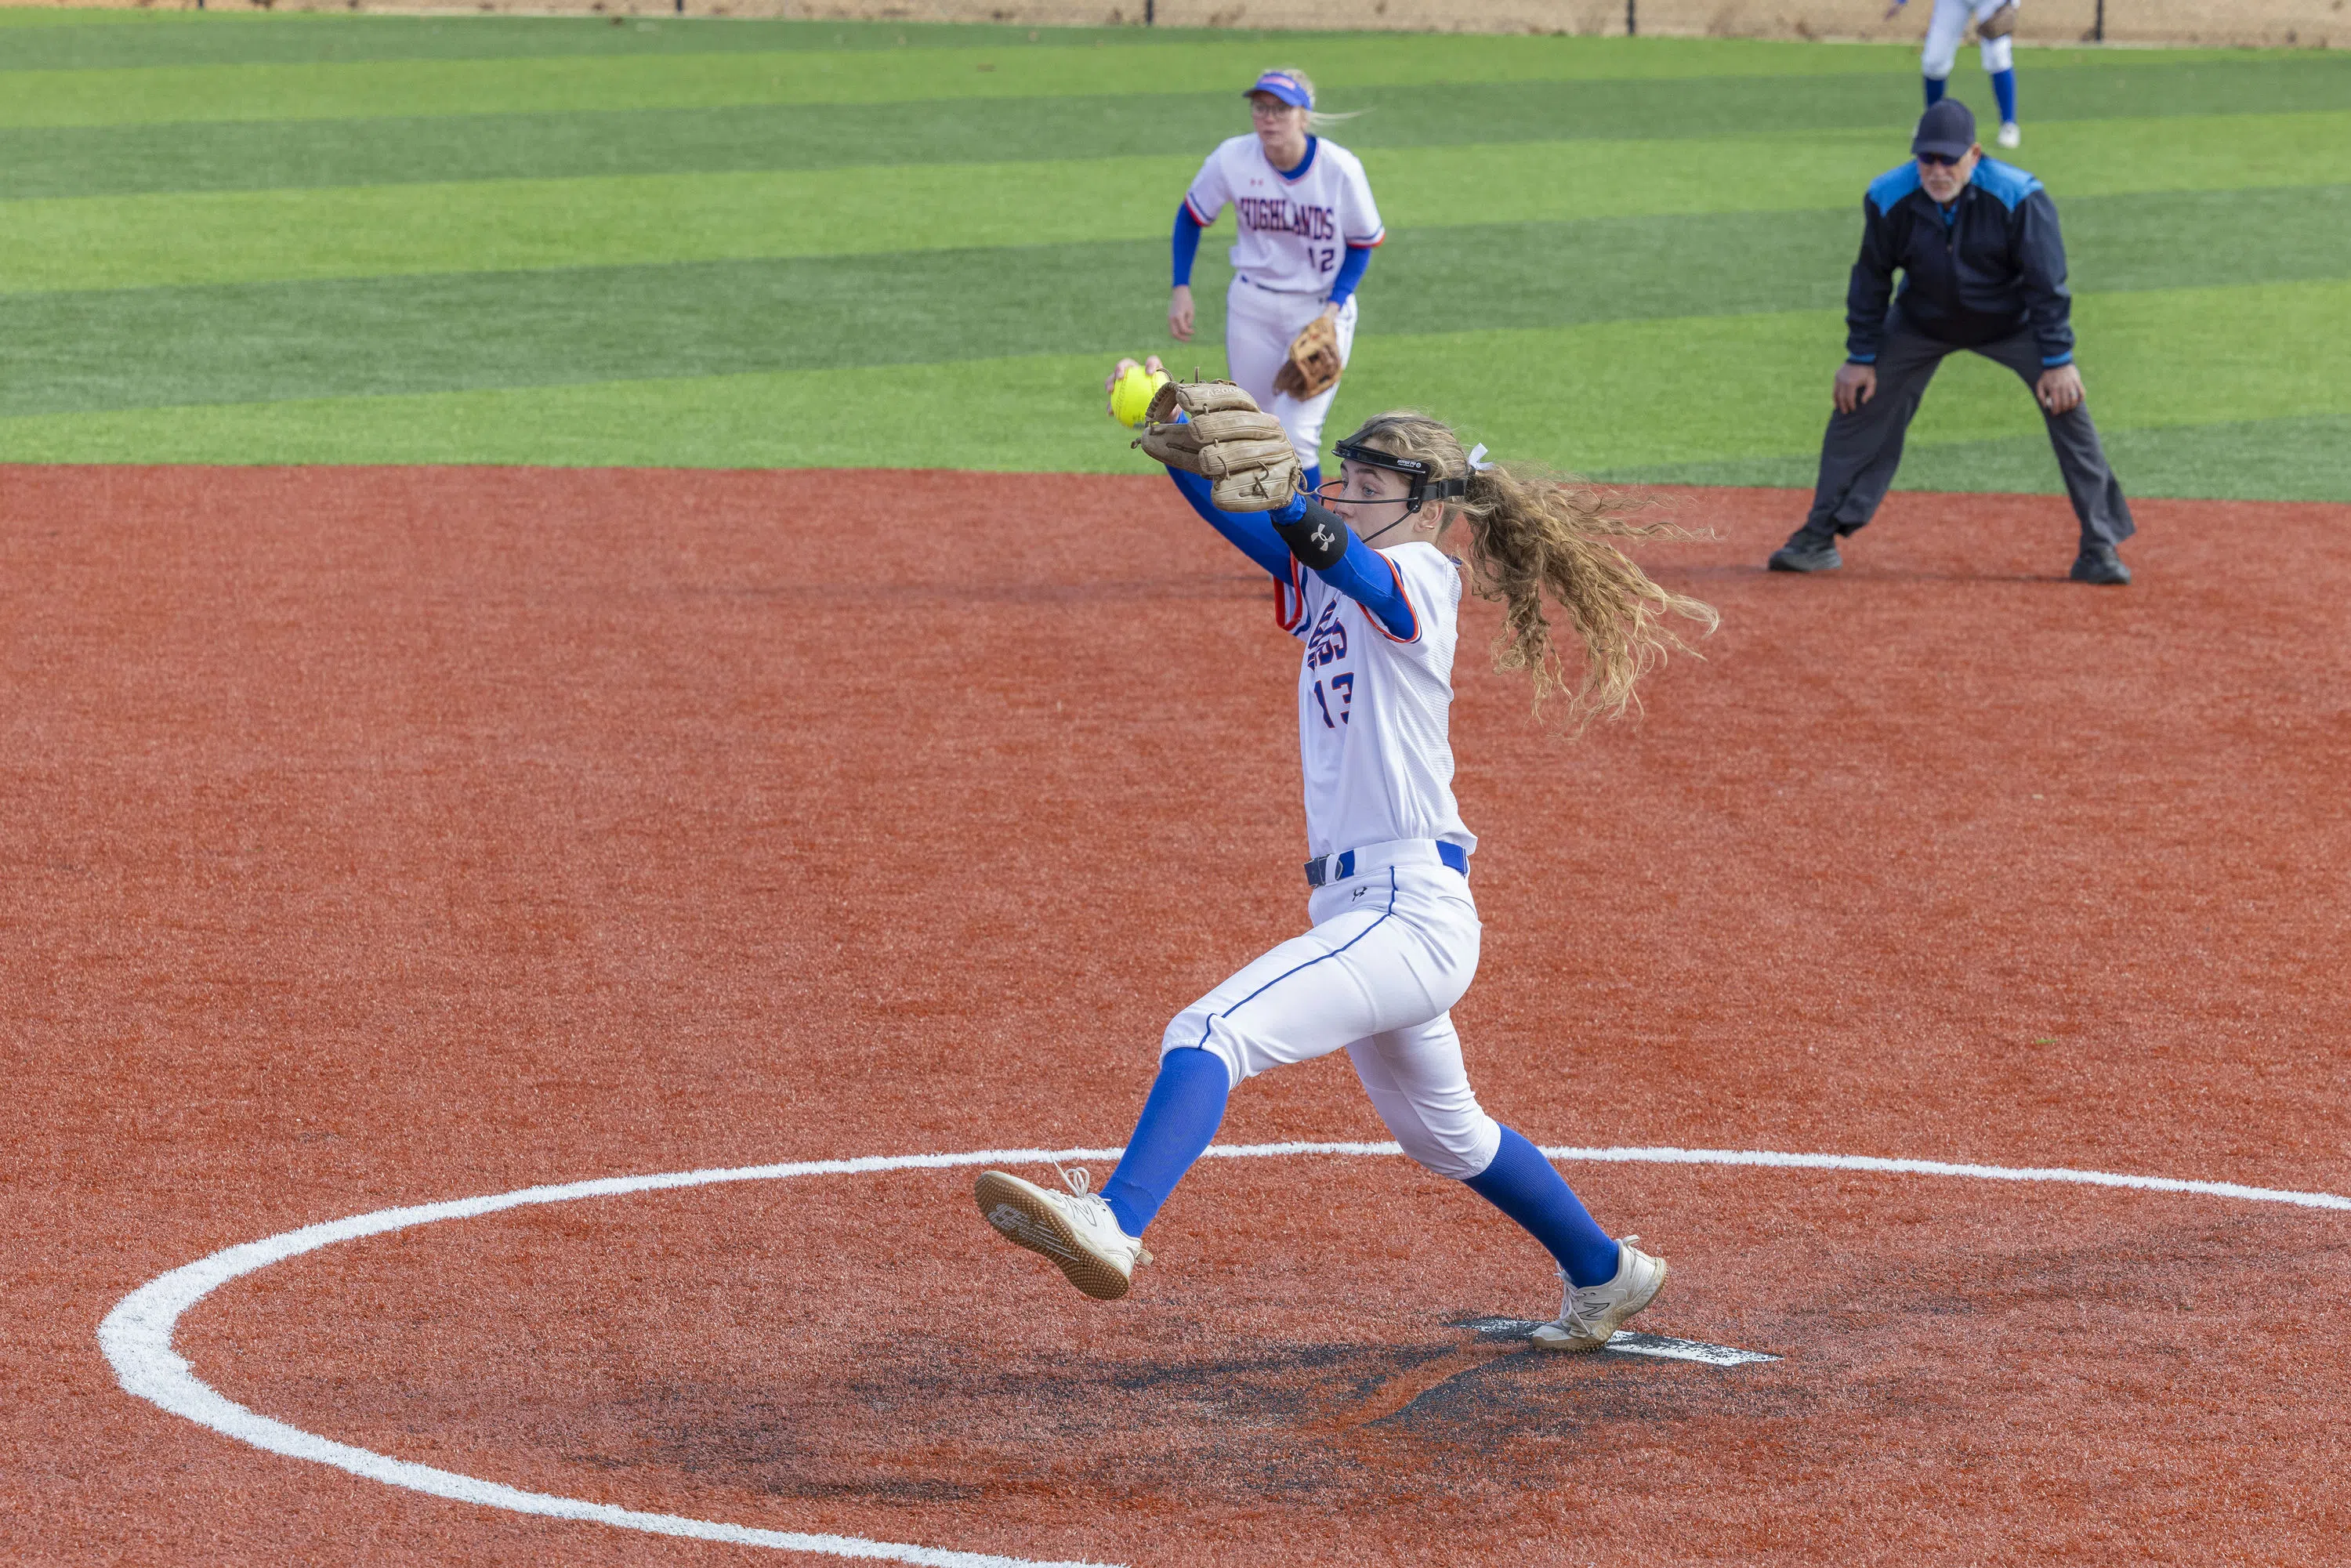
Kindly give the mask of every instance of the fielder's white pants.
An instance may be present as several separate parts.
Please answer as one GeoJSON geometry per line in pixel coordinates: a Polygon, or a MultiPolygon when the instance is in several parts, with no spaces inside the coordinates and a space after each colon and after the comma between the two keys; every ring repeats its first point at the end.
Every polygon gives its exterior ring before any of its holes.
{"type": "MultiPolygon", "coordinates": [[[[1997,10],[2005,0],[1936,0],[1922,54],[1922,75],[1937,80],[1948,79],[1954,68],[1958,50],[1970,25],[1997,10]]],[[[1983,40],[1980,47],[1983,68],[1990,75],[2012,68],[2012,35],[1983,40]]]]}
{"type": "Polygon", "coordinates": [[[1429,843],[1425,863],[1376,865],[1315,891],[1308,904],[1312,928],[1253,961],[1177,1016],[1164,1035],[1163,1049],[1205,1048],[1222,1060],[1233,1085],[1276,1066],[1346,1050],[1374,1107],[1405,1153],[1438,1175],[1463,1180],[1484,1172],[1499,1152],[1499,1129],[1479,1104],[1468,1081],[1449,1009],[1467,990],[1477,967],[1481,927],[1465,877],[1438,862],[1429,843]]]}
{"type": "MultiPolygon", "coordinates": [[[[1269,291],[1237,275],[1228,288],[1226,335],[1228,359],[1233,380],[1256,400],[1260,408],[1280,419],[1303,466],[1319,465],[1323,425],[1337,390],[1336,384],[1312,399],[1300,400],[1274,390],[1274,378],[1287,359],[1289,344],[1328,302],[1323,295],[1269,291]]],[[[1342,307],[1334,324],[1343,364],[1351,358],[1358,300],[1352,296],[1342,307]]]]}

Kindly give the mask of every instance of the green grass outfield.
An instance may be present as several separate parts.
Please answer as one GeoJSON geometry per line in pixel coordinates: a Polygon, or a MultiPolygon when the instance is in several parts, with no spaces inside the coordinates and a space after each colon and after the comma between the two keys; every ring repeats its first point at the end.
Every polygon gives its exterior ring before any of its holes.
{"type": "MultiPolygon", "coordinates": [[[[1212,142],[1247,128],[1238,91],[1263,64],[1298,63],[1318,75],[1328,109],[1368,110],[1335,134],[1364,157],[1391,229],[1364,284],[1363,327],[1333,428],[1396,403],[1431,408],[1497,448],[1619,478],[1809,485],[1865,183],[1903,156],[1917,99],[1915,49],[1746,41],[1256,34],[789,23],[0,11],[0,460],[914,466],[1139,471],[1096,390],[1112,356],[1152,350],[1217,369],[1228,215],[1203,247],[1199,348],[1165,340],[1166,234],[1184,185],[1212,142]]],[[[2351,499],[2351,55],[2045,49],[2022,57],[2028,167],[2055,193],[2069,239],[2083,369],[2118,471],[2137,495],[2351,499]]],[[[1902,482],[1917,488],[2057,490],[2036,411],[2012,377],[1970,357],[1948,365],[1915,428],[1902,482]]],[[[1980,112],[1988,92],[1970,57],[1954,82],[1980,112]]]]}

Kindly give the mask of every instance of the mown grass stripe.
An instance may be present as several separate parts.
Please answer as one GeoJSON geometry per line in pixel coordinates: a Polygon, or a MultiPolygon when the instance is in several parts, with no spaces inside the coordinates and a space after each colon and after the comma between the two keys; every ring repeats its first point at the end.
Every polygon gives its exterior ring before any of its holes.
{"type": "MultiPolygon", "coordinates": [[[[1144,238],[1165,233],[1197,161],[1190,153],[1150,158],[400,186],[28,201],[0,206],[0,293],[823,255],[1144,238]]],[[[1818,208],[1850,204],[1886,162],[1883,136],[1842,132],[1732,141],[1532,143],[1470,150],[1487,180],[1461,180],[1462,149],[1389,148],[1366,156],[1386,219],[1395,230],[1611,215],[1818,208]],[[1750,177],[1755,158],[1768,156],[1775,178],[1761,186],[1750,177]]],[[[2325,183],[2341,174],[2335,149],[2351,136],[2351,114],[2079,122],[2044,130],[2034,163],[2062,201],[2067,195],[2325,183]]]]}
{"type": "MultiPolygon", "coordinates": [[[[1831,374],[1843,353],[1841,310],[1686,319],[1648,319],[1541,329],[1379,340],[1344,381],[1332,426],[1407,402],[1468,419],[1498,451],[1526,451],[1591,470],[1817,451],[1831,374]]],[[[2351,281],[2331,280],[2237,287],[2205,287],[2078,297],[2074,310],[2085,376],[2100,425],[2128,428],[2351,413],[2351,382],[2329,368],[2351,350],[2351,281]]],[[[2014,376],[1973,355],[1948,361],[1914,427],[1921,442],[1991,440],[2040,431],[2039,413],[2014,376]]]]}
{"type": "MultiPolygon", "coordinates": [[[[204,403],[1048,354],[1177,350],[1163,333],[1165,247],[1154,240],[1002,251],[985,250],[0,297],[0,342],[8,343],[12,374],[0,384],[0,415],[173,403],[204,403]],[[1051,309],[1040,308],[1037,277],[1054,279],[1051,309]]],[[[1858,223],[1843,209],[1793,214],[1670,215],[1400,232],[1381,253],[1364,299],[1365,327],[1384,337],[1634,319],[1832,308],[1840,306],[1858,223]]],[[[2076,286],[2105,292],[2351,276],[2340,236],[2351,225],[2351,184],[2286,191],[2240,191],[2081,199],[2064,208],[2076,286]],[[2266,236],[2254,252],[2233,243],[2247,232],[2266,236]]],[[[1205,341],[1220,342],[1223,269],[1211,259],[1199,273],[1205,341]]]]}
{"type": "MultiPolygon", "coordinates": [[[[0,99],[0,126],[47,126],[404,117],[716,107],[757,103],[872,103],[1059,96],[1075,89],[1143,96],[1238,90],[1284,47],[1249,36],[1221,35],[1208,40],[1073,49],[934,47],[876,51],[792,50],[620,57],[559,57],[14,71],[0,99]]],[[[1656,80],[1743,77],[1905,76],[1915,70],[1915,50],[1895,46],[1804,47],[1745,40],[1622,39],[1420,35],[1400,47],[1395,35],[1318,37],[1310,49],[1319,81],[1335,107],[1352,90],[1383,85],[1443,83],[1463,88],[1526,81],[1656,80]]],[[[2243,51],[2154,57],[2172,68],[2261,58],[2243,51]]],[[[2086,51],[2051,51],[2043,63],[2056,69],[2101,59],[2086,51]]]]}
{"type": "MultiPolygon", "coordinates": [[[[2339,455],[2351,451],[2351,413],[2183,425],[2102,429],[2102,440],[2111,463],[2133,496],[2351,502],[2351,466],[2339,455]]],[[[2033,433],[1982,441],[1910,440],[1907,444],[1896,487],[1904,490],[2062,495],[2062,477],[2043,434],[2033,433]]],[[[1597,476],[1613,483],[1811,487],[1816,479],[1816,452],[1792,452],[1729,462],[1633,467],[1597,476]]]]}
{"type": "MultiPolygon", "coordinates": [[[[693,16],[338,16],[328,14],[11,7],[0,9],[0,68],[89,69],[209,64],[302,63],[361,59],[460,59],[792,51],[895,53],[910,48],[1151,48],[1232,40],[1232,29],[1122,26],[1030,26],[1024,24],[826,21],[693,16]],[[177,24],[172,26],[121,26],[126,23],[177,24]]],[[[1819,46],[1791,40],[1589,37],[1551,37],[1543,47],[1596,52],[1616,74],[1659,71],[1652,57],[1702,59],[1714,74],[1750,72],[1758,59],[1819,49],[1819,46]]],[[[1398,33],[1250,31],[1250,40],[1280,49],[1319,49],[1341,46],[1394,49],[1398,33]]],[[[2027,46],[2028,60],[2055,64],[2114,57],[2113,51],[2027,46]]],[[[1461,35],[1458,47],[1469,52],[1510,53],[1528,40],[1520,35],[1461,35]]],[[[2169,64],[2242,57],[2253,50],[2165,50],[2157,57],[2169,64]]]]}
{"type": "MultiPolygon", "coordinates": [[[[810,466],[868,465],[1144,471],[1100,410],[1100,355],[1071,355],[405,395],[0,419],[0,458],[17,461],[449,462],[810,466]],[[970,409],[1021,406],[1021,422],[972,421],[970,409]]],[[[1334,431],[1380,408],[1410,403],[1456,421],[1499,452],[1603,472],[1787,455],[1815,449],[1841,330],[1836,311],[1809,311],[1363,340],[1333,415],[1334,431]]],[[[2085,362],[2094,408],[2106,431],[2351,415],[2351,383],[2326,371],[2351,351],[2351,282],[2093,297],[2080,302],[2085,362]]],[[[2036,433],[2039,417],[2020,382],[1986,361],[1959,355],[1936,382],[1916,427],[1920,444],[2006,440],[2036,433]]],[[[2351,483],[2351,454],[2311,453],[2296,485],[2351,483]]]]}
{"type": "MultiPolygon", "coordinates": [[[[121,193],[822,168],[967,161],[983,148],[993,162],[1135,156],[1209,146],[1247,128],[1236,94],[1221,92],[1155,95],[1142,108],[1131,97],[1110,94],[878,105],[788,105],[504,116],[490,131],[476,116],[315,121],[297,136],[272,121],[0,130],[0,199],[121,193]]],[[[1897,157],[1917,103],[1917,84],[1905,76],[1495,84],[1465,113],[1459,87],[1420,84],[1364,88],[1344,95],[1344,106],[1368,111],[1337,133],[1354,149],[1604,140],[1719,138],[1774,131],[1876,130],[1897,157]]],[[[2045,128],[2064,120],[2327,111],[2351,103],[2351,55],[2164,68],[2106,66],[2032,73],[2033,152],[2045,128]]],[[[1957,96],[1984,99],[1981,83],[1970,82],[1957,96]]]]}

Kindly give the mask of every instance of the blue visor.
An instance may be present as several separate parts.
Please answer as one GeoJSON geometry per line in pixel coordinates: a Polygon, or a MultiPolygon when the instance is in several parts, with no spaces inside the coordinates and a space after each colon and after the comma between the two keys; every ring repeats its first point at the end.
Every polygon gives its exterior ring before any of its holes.
{"type": "Polygon", "coordinates": [[[1245,97],[1264,92],[1292,107],[1311,109],[1312,97],[1296,78],[1287,74],[1276,71],[1264,73],[1245,93],[1245,97]]]}

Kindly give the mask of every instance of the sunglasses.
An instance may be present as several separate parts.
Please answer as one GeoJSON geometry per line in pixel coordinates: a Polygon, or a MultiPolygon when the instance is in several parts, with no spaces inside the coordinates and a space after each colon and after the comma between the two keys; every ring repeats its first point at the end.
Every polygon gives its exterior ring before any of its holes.
{"type": "Polygon", "coordinates": [[[1915,155],[1917,162],[1922,164],[1940,168],[1955,167],[1965,157],[1953,157],[1927,152],[1919,152],[1915,155]]]}

